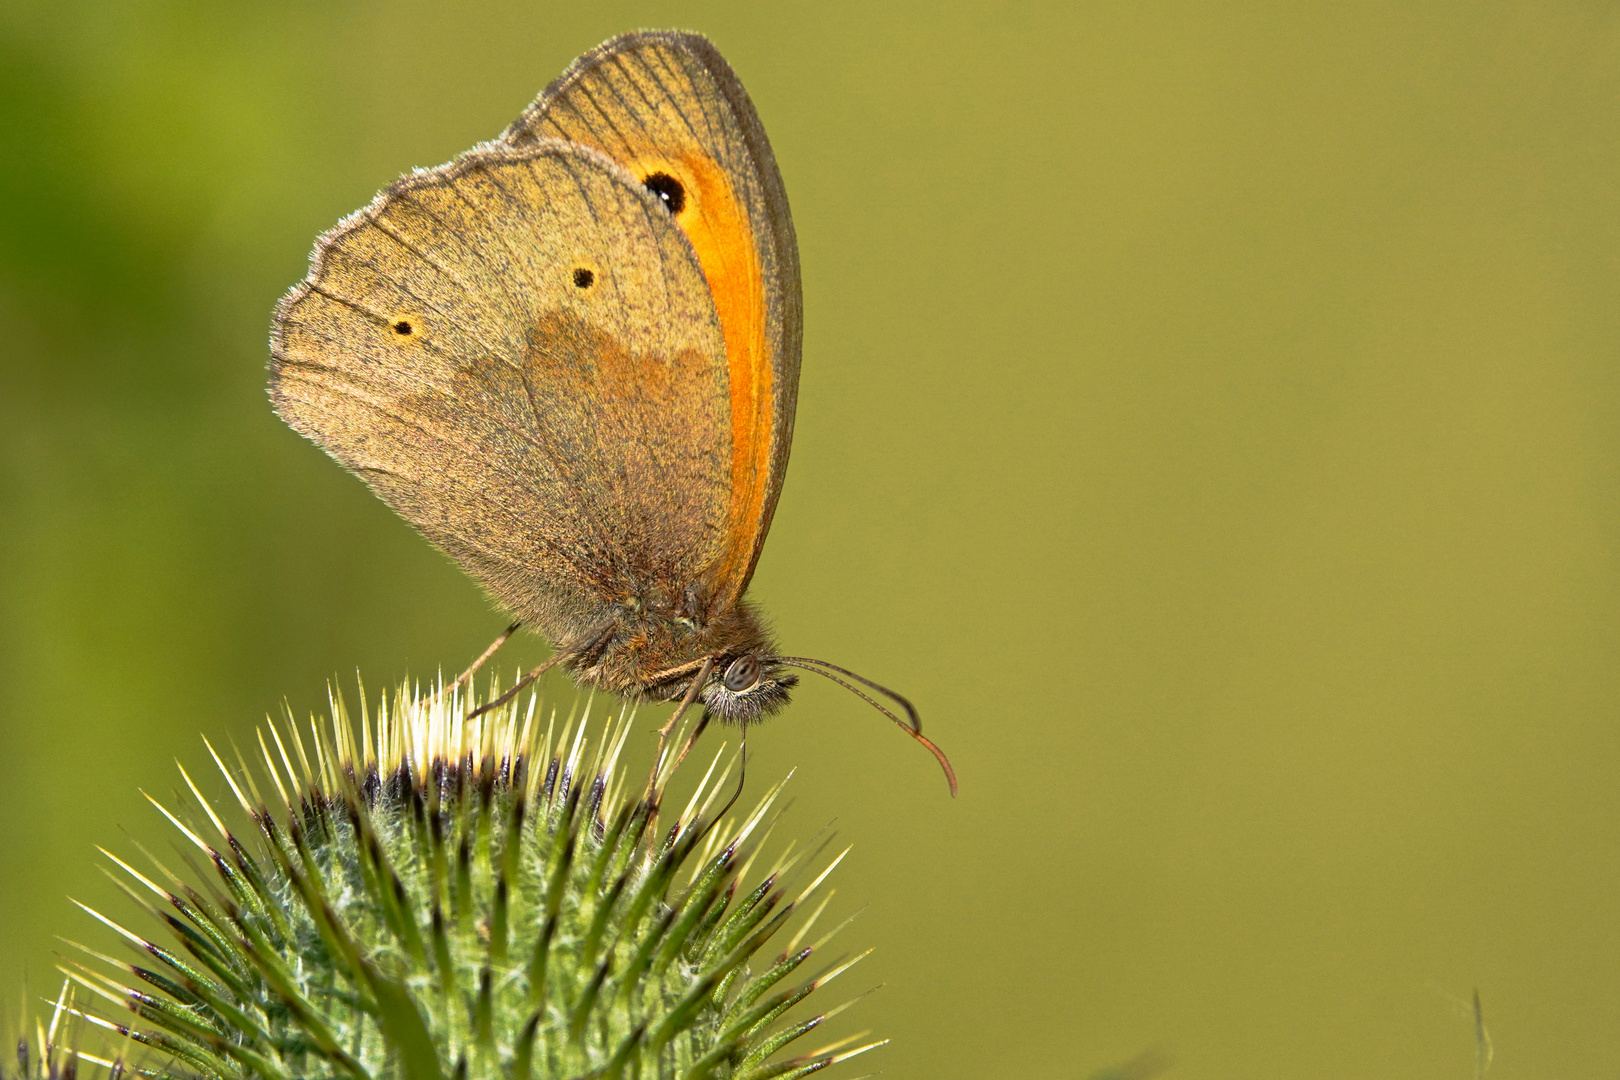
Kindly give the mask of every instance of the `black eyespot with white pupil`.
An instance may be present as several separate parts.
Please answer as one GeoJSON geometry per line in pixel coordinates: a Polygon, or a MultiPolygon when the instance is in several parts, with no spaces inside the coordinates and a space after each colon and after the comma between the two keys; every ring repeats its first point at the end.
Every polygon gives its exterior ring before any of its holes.
{"type": "Polygon", "coordinates": [[[664,172],[656,172],[646,176],[643,181],[644,186],[650,191],[659,196],[672,216],[678,216],[685,207],[686,197],[684,186],[675,178],[664,172]]]}
{"type": "Polygon", "coordinates": [[[759,680],[761,669],[757,657],[750,655],[744,655],[733,661],[726,670],[723,681],[726,688],[735,693],[743,692],[753,687],[759,680]]]}

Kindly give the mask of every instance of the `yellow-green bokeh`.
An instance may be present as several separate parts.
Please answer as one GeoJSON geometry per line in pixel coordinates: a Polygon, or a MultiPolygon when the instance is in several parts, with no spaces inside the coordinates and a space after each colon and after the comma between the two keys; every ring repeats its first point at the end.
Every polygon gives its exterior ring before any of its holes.
{"type": "Polygon", "coordinates": [[[794,463],[754,590],[788,649],[850,665],[913,694],[963,779],[953,803],[927,755],[831,685],[806,685],[792,711],[750,737],[756,777],[798,766],[790,822],[804,836],[831,819],[856,849],[838,871],[840,904],[869,906],[844,943],[879,946],[847,986],[886,985],[840,1020],[895,1039],[866,1061],[889,1077],[1075,1077],[1157,1045],[1185,1078],[1472,1076],[1474,1033],[1461,1001],[1480,988],[1502,1077],[1613,1077],[1620,1064],[1620,8],[1598,3],[1107,4],[819,3],[389,4],[11,3],[0,9],[0,882],[0,997],[54,992],[53,933],[105,943],[66,894],[126,913],[92,847],[169,842],[135,789],[169,792],[177,756],[204,776],[199,733],[246,742],[266,711],[320,708],[330,675],[386,682],[463,664],[504,623],[461,575],[269,410],[263,390],[269,310],[303,271],[312,239],[398,174],[492,137],[576,54],[624,28],[675,25],[708,32],[751,89],[785,174],[802,248],[808,326],[794,463]]]}

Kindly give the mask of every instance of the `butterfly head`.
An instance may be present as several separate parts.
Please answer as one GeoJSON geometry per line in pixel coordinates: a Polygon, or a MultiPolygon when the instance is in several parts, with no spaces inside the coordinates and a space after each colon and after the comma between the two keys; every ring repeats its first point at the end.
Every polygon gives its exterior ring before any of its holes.
{"type": "Polygon", "coordinates": [[[767,655],[753,651],[726,658],[712,666],[711,673],[699,693],[708,713],[723,720],[742,723],[753,723],[776,713],[789,702],[789,692],[799,679],[767,655]]]}

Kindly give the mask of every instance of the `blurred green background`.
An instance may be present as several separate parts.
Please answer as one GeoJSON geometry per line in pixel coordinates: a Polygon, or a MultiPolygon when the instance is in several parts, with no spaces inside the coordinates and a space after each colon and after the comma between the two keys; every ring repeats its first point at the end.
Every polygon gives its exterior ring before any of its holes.
{"type": "MultiPolygon", "coordinates": [[[[1463,1001],[1479,987],[1497,1051],[1493,1077],[1613,1077],[1620,1068],[1620,363],[1620,8],[1602,3],[1101,4],[815,3],[387,4],[9,3],[0,8],[0,535],[0,987],[53,993],[54,934],[108,943],[65,895],[133,914],[98,871],[94,843],[130,855],[128,832],[166,851],[169,837],[136,789],[170,792],[176,757],[208,776],[199,733],[245,741],[266,712],[322,708],[326,682],[458,670],[505,622],[462,575],[269,410],[263,390],[270,308],[303,273],[312,239],[396,176],[494,136],[573,56],[622,29],[674,25],[709,33],[747,84],[775,144],[802,244],[808,332],[793,466],[754,590],[788,650],[842,662],[913,695],[963,779],[953,803],[927,755],[830,683],[805,685],[793,709],[751,738],[756,778],[798,767],[790,828],[807,837],[831,818],[855,850],[836,874],[844,910],[870,905],[842,943],[879,946],[845,987],[885,986],[839,1020],[895,1040],[861,1062],[891,1077],[1073,1077],[1159,1046],[1186,1078],[1472,1076],[1474,1031],[1463,1001]]],[[[501,662],[543,655],[532,639],[501,662]]]]}

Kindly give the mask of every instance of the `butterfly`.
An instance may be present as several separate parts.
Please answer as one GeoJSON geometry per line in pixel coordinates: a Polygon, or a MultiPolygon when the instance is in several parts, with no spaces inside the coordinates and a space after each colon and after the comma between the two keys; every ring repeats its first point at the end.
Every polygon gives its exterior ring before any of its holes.
{"type": "Polygon", "coordinates": [[[367,483],[392,508],[467,571],[516,621],[485,658],[521,624],[537,629],[556,649],[520,686],[558,664],[579,682],[637,700],[681,702],[663,737],[689,705],[745,727],[782,709],[801,670],[819,673],[863,697],[936,755],[955,793],[955,775],[903,696],[827,661],[782,655],[745,595],[777,505],[791,446],[801,353],[802,303],[797,246],[783,182],[753,103],[717,49],[698,34],[655,30],[618,36],[582,56],[500,135],[442,166],[407,175],[317,240],[308,276],[281,301],[272,324],[270,394],[279,416],[367,483]],[[899,705],[904,721],[866,690],[899,705]]]}

